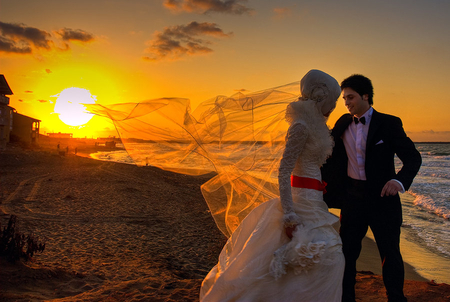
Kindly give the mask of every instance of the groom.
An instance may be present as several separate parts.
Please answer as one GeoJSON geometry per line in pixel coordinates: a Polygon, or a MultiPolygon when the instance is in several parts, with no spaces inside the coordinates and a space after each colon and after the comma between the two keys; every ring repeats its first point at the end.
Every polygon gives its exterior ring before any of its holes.
{"type": "Polygon", "coordinates": [[[332,133],[335,143],[332,155],[322,169],[323,180],[328,183],[324,199],[330,207],[341,208],[341,226],[340,233],[343,244],[343,251],[346,262],[343,283],[343,302],[355,301],[356,262],[361,250],[361,243],[369,227],[373,232],[381,258],[383,279],[387,291],[388,301],[406,301],[403,291],[404,275],[404,268],[399,246],[402,212],[399,193],[408,190],[421,165],[421,157],[414,144],[406,135],[400,118],[378,112],[372,108],[373,102],[373,88],[370,79],[361,75],[352,75],[344,80],[341,84],[342,95],[349,113],[342,116],[336,123],[332,133]],[[395,153],[402,162],[401,170],[395,172],[394,159],[395,153]]]}

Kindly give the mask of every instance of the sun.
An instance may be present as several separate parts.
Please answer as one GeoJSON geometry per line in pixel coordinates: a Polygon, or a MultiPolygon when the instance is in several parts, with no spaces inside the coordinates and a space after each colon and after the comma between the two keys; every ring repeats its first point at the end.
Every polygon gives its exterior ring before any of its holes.
{"type": "Polygon", "coordinates": [[[80,88],[72,87],[63,90],[59,95],[56,101],[54,109],[54,113],[58,114],[61,121],[70,126],[80,126],[85,124],[90,121],[93,116],[93,114],[87,112],[84,104],[95,104],[95,98],[88,90],[80,88]]]}

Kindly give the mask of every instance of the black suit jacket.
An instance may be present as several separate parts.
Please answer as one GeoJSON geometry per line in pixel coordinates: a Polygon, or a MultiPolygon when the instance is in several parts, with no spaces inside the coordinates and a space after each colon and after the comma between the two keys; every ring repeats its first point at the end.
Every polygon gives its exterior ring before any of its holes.
{"type": "MultiPolygon", "coordinates": [[[[369,128],[366,146],[366,154],[365,169],[368,188],[371,197],[376,198],[380,198],[382,188],[390,179],[398,179],[407,191],[411,185],[413,180],[420,168],[422,160],[420,154],[415,147],[414,143],[408,138],[403,128],[401,120],[397,117],[380,113],[374,110],[371,120],[369,128]],[[397,172],[395,171],[394,158],[395,153],[403,164],[402,168],[397,172]]],[[[332,155],[327,162],[322,168],[322,176],[324,181],[328,183],[327,188],[327,193],[324,194],[324,199],[330,208],[341,208],[343,200],[345,199],[347,182],[347,167],[348,159],[342,137],[345,131],[352,121],[352,116],[349,114],[344,114],[336,123],[332,131],[332,135],[335,143],[332,155]]],[[[399,199],[398,194],[393,198],[399,199]]]]}

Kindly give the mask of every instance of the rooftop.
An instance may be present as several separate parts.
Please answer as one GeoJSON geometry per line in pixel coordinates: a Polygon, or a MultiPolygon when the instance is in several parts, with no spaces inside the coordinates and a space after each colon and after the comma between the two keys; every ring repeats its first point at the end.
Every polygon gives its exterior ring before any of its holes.
{"type": "Polygon", "coordinates": [[[13,93],[6,80],[6,79],[2,73],[0,76],[0,94],[3,95],[12,95],[13,93]]]}

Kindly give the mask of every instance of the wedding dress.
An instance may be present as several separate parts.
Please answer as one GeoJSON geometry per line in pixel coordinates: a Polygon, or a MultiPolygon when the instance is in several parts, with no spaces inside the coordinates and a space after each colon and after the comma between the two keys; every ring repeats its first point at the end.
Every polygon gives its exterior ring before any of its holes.
{"type": "Polygon", "coordinates": [[[218,264],[212,269],[203,282],[200,295],[202,301],[341,301],[341,286],[344,263],[339,236],[333,227],[338,222],[338,218],[329,213],[322,197],[323,192],[314,189],[291,187],[290,174],[320,181],[321,177],[319,168],[331,151],[332,142],[323,116],[316,105],[330,100],[335,103],[340,93],[339,84],[329,76],[319,71],[310,71],[301,81],[252,93],[239,92],[231,96],[218,96],[202,103],[191,113],[190,100],[179,98],[159,98],[140,102],[107,105],[95,104],[85,104],[86,108],[92,113],[112,120],[129,155],[138,166],[150,165],[178,173],[197,175],[215,171],[216,175],[201,187],[204,198],[218,227],[229,239],[220,255],[218,264]],[[283,223],[286,219],[299,222],[292,241],[286,236],[283,223]],[[331,88],[322,83],[324,78],[333,80],[334,90],[332,98],[328,97],[331,88]],[[274,180],[278,176],[279,186],[274,180]]]}
{"type": "Polygon", "coordinates": [[[220,254],[218,263],[209,273],[203,281],[200,296],[201,302],[214,301],[341,301],[344,264],[340,238],[335,228],[339,218],[329,213],[323,198],[323,192],[315,189],[291,187],[291,173],[295,176],[321,181],[320,167],[331,152],[332,140],[322,114],[316,109],[314,100],[303,100],[292,105],[294,112],[286,138],[286,144],[279,170],[279,182],[280,198],[275,198],[261,204],[250,212],[232,234],[220,254]],[[286,218],[295,220],[299,218],[299,223],[291,241],[286,235],[283,223],[286,218]]]}

